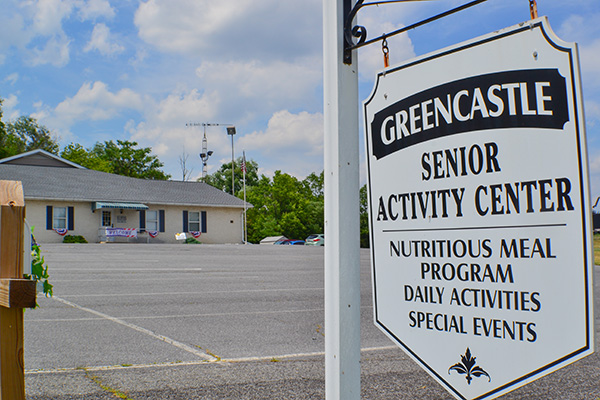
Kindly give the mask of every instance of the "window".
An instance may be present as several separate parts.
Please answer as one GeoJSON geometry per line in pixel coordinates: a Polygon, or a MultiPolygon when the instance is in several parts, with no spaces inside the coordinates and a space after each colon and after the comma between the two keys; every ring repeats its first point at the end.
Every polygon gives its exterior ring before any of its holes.
{"type": "Polygon", "coordinates": [[[203,233],[207,233],[207,215],[206,211],[196,212],[198,211],[190,211],[184,210],[182,214],[183,214],[183,232],[190,232],[199,231],[203,233]]]}
{"type": "Polygon", "coordinates": [[[55,207],[51,205],[46,205],[46,230],[59,229],[67,229],[70,231],[74,230],[75,226],[75,216],[74,207],[55,207]]]}
{"type": "Polygon", "coordinates": [[[53,219],[52,228],[55,229],[66,229],[67,227],[67,208],[65,207],[54,207],[53,210],[53,219]]]}
{"type": "Polygon", "coordinates": [[[153,211],[147,210],[146,213],[146,230],[151,231],[158,231],[158,211],[154,210],[153,211]]]}
{"type": "Polygon", "coordinates": [[[200,231],[200,213],[191,211],[189,212],[188,213],[188,229],[190,232],[195,231],[200,231]]]}
{"type": "Polygon", "coordinates": [[[102,211],[102,226],[105,227],[110,227],[112,223],[111,220],[111,211],[102,211]]]}

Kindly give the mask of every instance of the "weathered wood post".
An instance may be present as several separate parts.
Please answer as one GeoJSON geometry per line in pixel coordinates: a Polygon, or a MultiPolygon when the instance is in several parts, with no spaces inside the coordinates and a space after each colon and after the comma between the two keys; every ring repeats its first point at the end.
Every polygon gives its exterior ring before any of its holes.
{"type": "Polygon", "coordinates": [[[0,181],[0,400],[25,400],[24,366],[23,357],[23,308],[35,306],[36,287],[34,281],[23,279],[23,244],[25,208],[22,183],[13,181],[0,181]]]}

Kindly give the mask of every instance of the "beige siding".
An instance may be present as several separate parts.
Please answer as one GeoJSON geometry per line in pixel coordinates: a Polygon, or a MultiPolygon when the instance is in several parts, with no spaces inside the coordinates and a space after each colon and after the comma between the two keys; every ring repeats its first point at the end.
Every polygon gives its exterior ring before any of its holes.
{"type": "MultiPolygon", "coordinates": [[[[138,233],[137,242],[168,243],[176,243],[175,234],[183,231],[183,211],[206,211],[207,219],[207,232],[202,234],[198,240],[204,243],[242,243],[242,210],[238,208],[153,205],[149,205],[149,210],[165,210],[165,232],[160,232],[156,238],[150,238],[146,232],[138,233]]],[[[63,238],[53,230],[46,230],[46,206],[50,205],[54,207],[74,207],[74,230],[68,232],[69,235],[82,235],[89,243],[99,242],[99,232],[102,222],[102,210],[92,211],[91,202],[70,202],[26,200],[26,218],[30,226],[35,226],[35,236],[39,243],[55,243],[62,242],[63,238]]],[[[139,212],[134,210],[104,209],[111,212],[111,226],[122,228],[135,228],[139,230],[139,212]]],[[[117,238],[113,241],[137,241],[132,239],[117,238]]]]}

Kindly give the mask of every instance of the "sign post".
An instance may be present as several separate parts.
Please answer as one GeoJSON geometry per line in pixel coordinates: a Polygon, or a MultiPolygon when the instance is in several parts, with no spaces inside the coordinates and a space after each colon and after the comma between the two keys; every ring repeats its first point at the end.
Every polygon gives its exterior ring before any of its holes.
{"type": "Polygon", "coordinates": [[[36,303],[36,281],[23,279],[23,248],[25,208],[22,186],[20,182],[10,181],[0,181],[0,400],[25,400],[23,348],[23,307],[34,307],[36,303]]]}
{"type": "Polygon", "coordinates": [[[344,40],[343,36],[344,16],[350,12],[351,0],[323,0],[324,60],[324,139],[325,179],[324,191],[325,197],[325,234],[327,238],[325,249],[325,348],[326,396],[327,400],[360,400],[360,284],[359,203],[358,82],[356,62],[349,64],[343,64],[344,40]]]}
{"type": "Polygon", "coordinates": [[[594,352],[592,304],[593,245],[591,239],[591,215],[586,146],[577,47],[557,38],[543,17],[412,60],[378,74],[374,90],[364,104],[371,233],[375,324],[457,399],[492,399],[594,352]]]}

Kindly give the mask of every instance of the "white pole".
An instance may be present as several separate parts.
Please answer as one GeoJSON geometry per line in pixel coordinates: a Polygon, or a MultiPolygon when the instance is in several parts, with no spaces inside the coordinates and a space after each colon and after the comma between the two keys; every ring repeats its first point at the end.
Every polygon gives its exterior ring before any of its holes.
{"type": "Polygon", "coordinates": [[[246,192],[246,169],[247,167],[245,155],[245,151],[243,151],[242,171],[243,173],[243,186],[244,208],[244,236],[243,238],[244,244],[247,244],[247,213],[246,192]]]}
{"type": "Polygon", "coordinates": [[[358,84],[356,53],[352,65],[343,64],[343,28],[344,0],[323,0],[324,62],[325,196],[325,234],[327,241],[325,248],[325,348],[326,400],[360,400],[360,286],[359,191],[358,84]]]}

